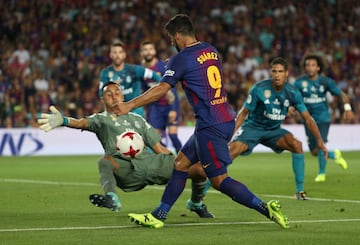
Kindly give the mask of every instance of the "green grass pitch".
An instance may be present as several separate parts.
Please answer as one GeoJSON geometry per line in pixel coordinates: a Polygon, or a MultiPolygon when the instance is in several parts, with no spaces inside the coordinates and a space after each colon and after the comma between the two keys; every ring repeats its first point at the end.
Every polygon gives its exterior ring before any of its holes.
{"type": "Polygon", "coordinates": [[[139,192],[127,193],[118,191],[123,207],[120,212],[115,213],[105,209],[92,206],[87,197],[92,193],[101,193],[101,188],[98,182],[97,161],[100,156],[22,157],[0,157],[0,245],[17,244],[173,244],[347,244],[359,244],[360,216],[360,152],[344,152],[343,156],[348,161],[349,167],[346,172],[330,160],[328,162],[326,183],[315,183],[314,178],[317,172],[317,159],[306,153],[306,171],[305,188],[311,201],[294,201],[294,183],[291,165],[291,155],[287,153],[280,154],[270,153],[255,153],[247,157],[238,157],[229,168],[229,175],[244,183],[263,200],[278,199],[290,221],[291,229],[284,230],[256,212],[239,205],[226,196],[210,188],[205,200],[210,211],[216,215],[216,219],[201,219],[185,209],[185,203],[190,194],[189,181],[186,189],[174,206],[163,229],[153,229],[140,227],[130,222],[127,216],[129,212],[148,212],[158,205],[164,186],[150,186],[139,192]]]}

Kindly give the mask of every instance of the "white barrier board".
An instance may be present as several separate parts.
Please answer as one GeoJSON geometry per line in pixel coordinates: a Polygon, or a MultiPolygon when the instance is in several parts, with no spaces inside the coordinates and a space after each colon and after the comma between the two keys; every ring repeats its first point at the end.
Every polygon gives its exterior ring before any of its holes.
{"type": "MultiPolygon", "coordinates": [[[[94,134],[89,132],[62,127],[46,133],[38,129],[29,129],[25,128],[11,129],[0,129],[0,156],[53,155],[102,155],[104,150],[94,134]]],[[[338,148],[344,151],[360,150],[360,125],[331,125],[327,145],[328,149],[333,149],[338,148]]],[[[283,127],[287,129],[294,134],[297,138],[303,142],[304,151],[308,151],[303,125],[284,125],[283,127]]],[[[183,144],[194,131],[194,127],[179,127],[179,138],[183,144]]],[[[271,150],[259,144],[253,152],[270,152],[271,150]]],[[[170,138],[166,138],[165,142],[169,143],[169,148],[172,149],[170,138]]]]}

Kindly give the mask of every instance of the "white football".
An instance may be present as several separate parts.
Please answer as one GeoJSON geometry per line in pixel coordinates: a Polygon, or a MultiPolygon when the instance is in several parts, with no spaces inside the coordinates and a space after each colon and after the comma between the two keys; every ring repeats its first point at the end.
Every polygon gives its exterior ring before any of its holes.
{"type": "Polygon", "coordinates": [[[116,143],[117,151],[124,157],[130,159],[130,158],[134,158],[140,154],[144,149],[144,143],[143,139],[141,135],[134,131],[126,131],[120,135],[116,136],[116,143]]]}

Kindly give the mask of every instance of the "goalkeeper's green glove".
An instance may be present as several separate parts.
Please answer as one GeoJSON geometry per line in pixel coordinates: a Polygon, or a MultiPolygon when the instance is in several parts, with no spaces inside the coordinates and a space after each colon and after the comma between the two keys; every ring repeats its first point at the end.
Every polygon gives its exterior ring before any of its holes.
{"type": "Polygon", "coordinates": [[[39,120],[38,118],[38,122],[40,125],[40,129],[45,130],[43,131],[47,132],[55,128],[63,125],[67,126],[69,122],[69,120],[67,117],[63,117],[59,111],[53,106],[50,106],[49,108],[52,113],[51,114],[41,113],[39,120]]]}

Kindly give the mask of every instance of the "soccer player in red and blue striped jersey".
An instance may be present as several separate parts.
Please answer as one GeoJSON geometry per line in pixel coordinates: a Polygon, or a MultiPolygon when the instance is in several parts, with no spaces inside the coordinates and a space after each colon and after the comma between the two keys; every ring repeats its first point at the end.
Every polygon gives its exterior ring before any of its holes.
{"type": "Polygon", "coordinates": [[[169,211],[182,192],[185,186],[189,166],[200,161],[206,174],[210,180],[213,187],[230,197],[236,202],[257,211],[285,228],[289,227],[287,219],[282,213],[278,202],[273,200],[265,203],[256,196],[242,183],[230,177],[227,173],[227,166],[232,162],[229,151],[228,144],[234,132],[235,120],[235,113],[229,105],[224,85],[220,55],[214,47],[207,43],[197,41],[191,19],[187,15],[179,14],[169,20],[165,27],[172,43],[179,52],[170,59],[165,72],[159,84],[153,87],[140,96],[128,102],[118,104],[118,114],[126,113],[132,109],[152,102],[157,100],[180,81],[188,99],[193,108],[195,114],[196,124],[194,133],[184,145],[175,160],[173,174],[164,192],[159,206],[150,213],[142,214],[129,214],[130,219],[138,224],[149,227],[158,228],[162,227],[169,211]]]}

